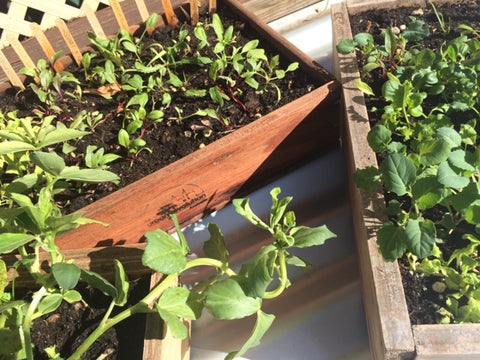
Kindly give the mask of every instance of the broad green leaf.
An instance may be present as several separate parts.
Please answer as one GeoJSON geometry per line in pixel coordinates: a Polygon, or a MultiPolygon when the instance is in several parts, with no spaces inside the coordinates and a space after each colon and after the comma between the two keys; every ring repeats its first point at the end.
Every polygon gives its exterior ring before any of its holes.
{"type": "Polygon", "coordinates": [[[389,27],[383,31],[385,49],[389,56],[393,56],[394,55],[397,48],[397,40],[391,28],[389,27]]]}
{"type": "Polygon", "coordinates": [[[382,93],[386,100],[390,101],[396,107],[401,107],[403,103],[404,97],[404,89],[398,80],[389,79],[385,82],[382,87],[382,93]]]}
{"type": "Polygon", "coordinates": [[[62,294],[58,293],[53,293],[45,296],[40,302],[38,308],[38,310],[42,315],[50,313],[56,310],[60,305],[63,299],[62,294]]]}
{"type": "Polygon", "coordinates": [[[466,209],[474,202],[478,199],[480,199],[480,183],[471,183],[459,192],[451,196],[451,201],[453,206],[456,210],[462,214],[465,214],[466,209]]]}
{"type": "Polygon", "coordinates": [[[20,247],[25,245],[35,239],[35,236],[30,234],[18,233],[11,233],[5,232],[0,234],[0,254],[6,254],[12,252],[20,247]]]}
{"type": "Polygon", "coordinates": [[[377,153],[385,151],[387,149],[387,145],[391,142],[392,138],[392,132],[388,128],[383,125],[376,124],[378,125],[373,126],[367,135],[367,139],[370,146],[377,153]]]}
{"type": "Polygon", "coordinates": [[[53,152],[50,153],[46,152],[31,152],[30,157],[31,161],[45,171],[57,177],[65,168],[65,162],[62,157],[53,152]]]}
{"type": "Polygon", "coordinates": [[[93,287],[99,290],[106,295],[112,298],[116,298],[116,289],[114,285],[113,285],[107,280],[97,273],[88,270],[82,269],[81,272],[81,279],[93,287]]]}
{"type": "Polygon", "coordinates": [[[215,224],[211,223],[207,225],[210,235],[210,239],[203,243],[203,251],[207,257],[219,260],[224,264],[228,264],[229,258],[229,254],[224,241],[224,237],[220,228],[215,224]]]}
{"type": "Polygon", "coordinates": [[[270,314],[266,314],[260,310],[257,313],[257,317],[254,328],[250,336],[241,348],[240,350],[229,353],[225,359],[226,360],[231,360],[235,358],[243,355],[251,348],[259,345],[261,340],[265,334],[271,326],[276,316],[270,314]]]}
{"type": "Polygon", "coordinates": [[[15,179],[5,188],[6,192],[13,193],[24,193],[30,189],[37,184],[38,184],[42,177],[40,174],[28,174],[26,175],[15,179]]]}
{"type": "Polygon", "coordinates": [[[424,220],[416,219],[414,220],[409,220],[405,229],[406,237],[407,244],[408,248],[412,253],[420,258],[423,258],[430,255],[436,240],[436,231],[434,223],[430,220],[424,220]]]}
{"type": "Polygon", "coordinates": [[[239,198],[232,201],[232,202],[237,213],[239,214],[254,225],[262,229],[269,231],[269,226],[262,221],[252,210],[249,203],[250,199],[248,198],[239,198]]]}
{"type": "Polygon", "coordinates": [[[21,141],[11,140],[13,141],[6,141],[0,142],[0,155],[5,155],[10,153],[23,152],[31,150],[35,150],[35,146],[31,144],[21,141]]]}
{"type": "Polygon", "coordinates": [[[52,273],[55,279],[61,288],[68,290],[73,289],[77,284],[80,278],[81,274],[81,270],[76,264],[70,263],[59,262],[52,265],[52,273]]]}
{"type": "Polygon", "coordinates": [[[147,239],[147,244],[143,255],[142,256],[142,264],[160,273],[167,274],[171,274],[179,272],[183,270],[187,262],[186,255],[181,245],[174,237],[163,231],[158,229],[147,233],[145,235],[147,239]]]}
{"type": "Polygon", "coordinates": [[[170,330],[174,338],[179,339],[185,339],[188,335],[188,330],[185,324],[174,314],[170,312],[159,307],[158,304],[155,304],[157,310],[160,316],[165,322],[170,330]]]}
{"type": "Polygon", "coordinates": [[[196,319],[195,313],[190,307],[187,302],[189,297],[190,292],[186,288],[180,287],[171,287],[166,289],[160,298],[157,303],[157,308],[163,310],[164,310],[181,318],[192,319],[196,319]]]}
{"type": "Polygon", "coordinates": [[[349,54],[354,52],[355,50],[355,45],[356,45],[353,39],[342,39],[336,46],[337,52],[341,54],[349,54]]]}
{"type": "Polygon", "coordinates": [[[128,292],[130,284],[122,263],[118,259],[114,259],[115,273],[115,281],[116,295],[114,301],[117,306],[122,306],[126,304],[128,299],[128,292]]]}
{"type": "Polygon", "coordinates": [[[428,24],[427,25],[424,21],[418,20],[416,20],[411,22],[407,25],[407,29],[402,33],[402,36],[406,39],[410,41],[419,41],[423,39],[428,36],[429,36],[430,32],[428,24]]]}
{"type": "Polygon", "coordinates": [[[62,178],[69,180],[85,182],[91,183],[110,182],[117,182],[120,178],[112,172],[106,170],[98,169],[81,169],[76,166],[70,166],[64,168],[59,175],[62,178]]]}
{"type": "Polygon", "coordinates": [[[462,149],[459,149],[452,151],[448,157],[448,160],[450,164],[459,169],[471,172],[475,172],[475,157],[473,153],[466,151],[462,149]]]}
{"type": "Polygon", "coordinates": [[[374,190],[378,187],[380,183],[381,177],[379,170],[373,166],[368,167],[363,169],[357,169],[353,175],[353,179],[357,186],[362,189],[370,190],[374,190]]]}
{"type": "Polygon", "coordinates": [[[465,214],[465,218],[468,223],[476,225],[480,224],[480,200],[476,200],[466,209],[465,214]]]}
{"type": "Polygon", "coordinates": [[[459,307],[458,316],[459,317],[458,321],[472,323],[476,323],[480,322],[480,300],[478,300],[472,297],[468,297],[468,303],[465,305],[459,307]]]}
{"type": "Polygon", "coordinates": [[[64,300],[71,304],[82,300],[82,296],[78,291],[74,290],[69,290],[64,293],[63,294],[62,296],[64,300]]]}
{"type": "Polygon", "coordinates": [[[206,306],[215,318],[220,319],[239,319],[253,314],[260,309],[262,301],[260,298],[254,298],[246,296],[238,282],[231,278],[213,284],[210,288],[206,298],[206,306]]]}
{"type": "Polygon", "coordinates": [[[326,240],[338,237],[334,233],[329,230],[326,225],[315,227],[310,227],[300,226],[294,229],[292,229],[291,234],[295,239],[294,246],[300,248],[310,247],[312,246],[323,245],[326,240]]]}
{"type": "Polygon", "coordinates": [[[277,259],[278,249],[273,245],[269,245],[261,248],[257,254],[250,260],[246,266],[247,274],[246,282],[244,286],[246,296],[263,298],[265,292],[272,281],[273,277],[272,278],[276,257],[277,259]]]}
{"type": "Polygon", "coordinates": [[[447,127],[441,127],[435,131],[435,135],[436,137],[444,139],[452,149],[460,146],[462,142],[462,139],[460,135],[455,129],[447,127]]]}
{"type": "Polygon", "coordinates": [[[417,180],[412,186],[412,196],[418,208],[422,210],[430,208],[434,206],[440,202],[443,197],[444,193],[444,187],[437,181],[437,177],[433,175],[430,175],[417,180]]]}
{"type": "Polygon", "coordinates": [[[3,344],[0,347],[0,355],[4,355],[6,356],[1,358],[10,359],[15,359],[15,357],[12,358],[11,354],[13,354],[21,350],[22,350],[22,342],[20,336],[20,331],[17,329],[4,328],[0,328],[0,344],[3,344]]]}
{"type": "Polygon", "coordinates": [[[358,81],[355,81],[355,84],[358,89],[364,93],[371,96],[375,96],[373,90],[367,83],[360,80],[356,80],[358,81]]]}
{"type": "Polygon", "coordinates": [[[79,138],[86,135],[90,134],[90,132],[73,129],[63,128],[65,129],[58,129],[58,128],[46,134],[41,144],[42,147],[46,147],[55,144],[66,141],[79,138]]]}
{"type": "Polygon", "coordinates": [[[394,261],[399,258],[403,256],[407,248],[406,238],[406,234],[404,229],[395,225],[391,222],[388,221],[383,224],[381,228],[377,232],[377,243],[379,247],[379,250],[383,257],[387,261],[394,261]]]}
{"type": "Polygon", "coordinates": [[[258,39],[253,39],[255,40],[251,40],[244,45],[241,52],[243,52],[241,53],[247,52],[258,47],[259,41],[258,39]]]}
{"type": "Polygon", "coordinates": [[[372,35],[369,33],[368,33],[362,32],[364,33],[359,33],[354,36],[354,40],[358,46],[363,47],[371,43],[373,43],[374,40],[372,35]]]}
{"type": "Polygon", "coordinates": [[[435,165],[439,164],[444,161],[448,158],[450,152],[450,148],[446,140],[439,138],[441,139],[434,139],[421,142],[418,146],[419,158],[422,165],[428,166],[435,165]]]}
{"type": "Polygon", "coordinates": [[[470,183],[469,178],[463,176],[457,173],[452,169],[446,160],[439,165],[437,178],[440,183],[448,187],[459,189],[466,187],[470,183]]]}
{"type": "Polygon", "coordinates": [[[404,195],[409,192],[409,188],[416,178],[416,168],[412,160],[402,154],[391,154],[381,163],[380,168],[386,188],[387,190],[395,193],[400,196],[404,195]]]}

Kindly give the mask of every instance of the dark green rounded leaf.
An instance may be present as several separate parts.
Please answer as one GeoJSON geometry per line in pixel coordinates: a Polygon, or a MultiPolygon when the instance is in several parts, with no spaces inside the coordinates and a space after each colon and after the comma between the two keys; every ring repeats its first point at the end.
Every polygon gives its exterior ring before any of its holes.
{"type": "Polygon", "coordinates": [[[469,178],[463,176],[452,169],[446,160],[439,165],[437,178],[440,183],[446,186],[453,188],[460,189],[466,187],[470,182],[469,178]]]}
{"type": "Polygon", "coordinates": [[[262,302],[260,298],[247,297],[238,282],[230,278],[214,284],[209,289],[206,300],[206,306],[215,318],[222,319],[237,319],[252,315],[260,309],[262,302]]]}
{"type": "Polygon", "coordinates": [[[311,228],[302,226],[295,228],[291,235],[293,236],[295,241],[293,246],[300,248],[315,246],[324,244],[326,240],[337,237],[336,235],[328,229],[326,225],[311,228]]]}
{"type": "Polygon", "coordinates": [[[395,193],[400,196],[406,194],[409,190],[409,186],[416,180],[416,168],[412,160],[402,154],[391,154],[381,163],[380,168],[386,188],[387,190],[395,193]]]}
{"type": "Polygon", "coordinates": [[[52,273],[59,286],[66,290],[73,289],[77,284],[80,278],[81,274],[81,269],[76,265],[72,263],[56,263],[52,265],[52,273]]]}
{"type": "Polygon", "coordinates": [[[419,144],[418,148],[420,163],[427,166],[436,165],[444,161],[448,158],[450,151],[450,147],[447,141],[441,138],[435,139],[424,141],[419,144]]]}
{"type": "Polygon", "coordinates": [[[409,250],[415,255],[421,258],[427,257],[431,254],[436,238],[436,230],[435,226],[433,222],[429,220],[424,220],[416,219],[414,220],[409,220],[405,229],[407,245],[409,250]]]}
{"type": "Polygon", "coordinates": [[[187,262],[186,255],[180,243],[171,235],[161,230],[154,230],[156,231],[147,232],[145,235],[147,239],[147,244],[142,259],[142,264],[160,273],[167,274],[171,274],[179,272],[184,269],[187,262]]]}
{"type": "Polygon", "coordinates": [[[388,128],[383,125],[377,125],[373,126],[367,135],[367,139],[370,146],[375,152],[381,152],[385,151],[387,146],[391,140],[392,132],[388,128]]]}
{"type": "Polygon", "coordinates": [[[377,232],[377,243],[379,247],[379,250],[383,257],[387,261],[394,261],[402,256],[406,250],[407,247],[405,230],[402,228],[395,225],[391,222],[385,222],[382,226],[377,232]]]}
{"type": "Polygon", "coordinates": [[[53,175],[57,176],[64,170],[65,166],[65,162],[62,157],[61,157],[55,153],[41,152],[33,152],[30,154],[30,158],[33,163],[38,166],[43,170],[53,175]]]}

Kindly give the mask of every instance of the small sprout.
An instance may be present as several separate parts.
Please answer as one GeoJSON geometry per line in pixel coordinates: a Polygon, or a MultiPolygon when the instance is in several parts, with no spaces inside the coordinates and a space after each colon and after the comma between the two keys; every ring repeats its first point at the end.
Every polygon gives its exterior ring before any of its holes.
{"type": "Polygon", "coordinates": [[[436,292],[440,294],[444,293],[447,287],[447,286],[444,282],[438,281],[437,281],[432,284],[432,289],[436,292]]]}

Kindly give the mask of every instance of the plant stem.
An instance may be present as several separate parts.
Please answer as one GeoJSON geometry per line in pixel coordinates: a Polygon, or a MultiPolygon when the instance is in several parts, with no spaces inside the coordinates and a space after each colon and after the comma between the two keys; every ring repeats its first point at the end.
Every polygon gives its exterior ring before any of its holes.
{"type": "MultiPolygon", "coordinates": [[[[126,309],[110,319],[108,319],[108,315],[103,319],[101,323],[85,340],[67,360],[78,360],[99,337],[109,329],[124,320],[137,313],[147,312],[149,305],[159,298],[165,290],[171,286],[174,281],[178,278],[180,272],[177,273],[169,274],[148,294],[144,298],[134,305],[126,309]]],[[[194,267],[201,266],[210,266],[215,267],[223,271],[229,276],[233,276],[237,274],[225,264],[219,260],[207,258],[198,258],[188,262],[182,271],[182,272],[194,267]]]]}
{"type": "Polygon", "coordinates": [[[33,316],[41,300],[45,294],[47,290],[45,287],[41,287],[34,295],[25,315],[23,325],[22,324],[23,341],[25,345],[24,347],[26,355],[26,360],[33,360],[33,348],[31,338],[31,334],[30,332],[32,324],[33,316]]]}

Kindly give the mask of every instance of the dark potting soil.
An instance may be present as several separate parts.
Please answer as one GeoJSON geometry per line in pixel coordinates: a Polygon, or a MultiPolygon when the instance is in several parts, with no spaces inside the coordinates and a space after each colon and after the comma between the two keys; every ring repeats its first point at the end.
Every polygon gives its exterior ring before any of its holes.
{"type": "MultiPolygon", "coordinates": [[[[422,41],[422,46],[438,49],[442,43],[456,37],[461,33],[456,31],[459,24],[466,24],[475,29],[480,29],[480,1],[475,1],[463,1],[457,4],[447,4],[437,5],[437,10],[442,13],[447,24],[451,27],[452,31],[447,35],[443,33],[432,7],[422,8],[399,8],[392,10],[374,10],[351,16],[352,33],[368,32],[374,36],[375,42],[383,44],[382,30],[389,27],[398,27],[409,24],[411,15],[429,25],[431,35],[422,41]]],[[[399,264],[410,318],[412,324],[437,324],[439,318],[437,312],[440,308],[445,306],[445,295],[434,291],[432,286],[438,278],[424,276],[411,272],[408,261],[405,257],[399,260],[399,264]]],[[[370,85],[376,94],[381,94],[381,86],[385,80],[380,71],[374,72],[363,80],[370,85]]],[[[373,107],[382,108],[384,104],[381,99],[373,100],[369,97],[365,97],[368,110],[373,107]]],[[[369,111],[369,117],[373,126],[379,113],[369,111]]],[[[450,250],[447,238],[442,250],[446,253],[450,250]]],[[[361,65],[364,61],[360,54],[357,59],[361,65]]],[[[453,237],[449,239],[458,242],[458,238],[453,237]]]]}
{"type": "MultiPolygon", "coordinates": [[[[98,325],[109,305],[111,299],[91,287],[79,286],[84,302],[78,302],[70,304],[64,301],[56,311],[35,320],[31,332],[32,340],[35,345],[35,360],[45,360],[49,359],[44,349],[55,345],[57,351],[64,358],[70,356],[98,325]]],[[[101,358],[107,360],[142,360],[144,333],[145,335],[145,314],[137,314],[105,332],[89,349],[82,358],[84,360],[101,358]]],[[[131,282],[128,305],[135,304],[146,294],[150,281],[149,276],[131,282]]],[[[113,315],[126,308],[126,306],[113,311],[113,315]]]]}
{"type": "MultiPolygon", "coordinates": [[[[58,195],[58,200],[62,202],[66,213],[76,210],[177,160],[249,123],[289,102],[311,91],[320,85],[317,81],[309,78],[298,69],[294,74],[288,72],[286,78],[277,82],[282,94],[281,99],[277,103],[277,92],[272,88],[262,94],[258,94],[248,86],[244,86],[242,95],[238,97],[238,102],[232,102],[220,109],[207,98],[186,97],[183,92],[172,93],[171,105],[161,108],[165,114],[165,120],[161,122],[145,122],[141,136],[147,142],[146,146],[151,149],[153,153],[143,150],[134,156],[128,154],[126,150],[118,145],[118,131],[122,126],[123,118],[117,114],[126,103],[108,101],[103,97],[91,93],[92,89],[84,92],[81,103],[66,96],[62,108],[68,109],[59,119],[65,123],[70,123],[83,108],[88,112],[98,111],[103,114],[104,120],[96,126],[93,133],[74,143],[76,157],[66,156],[66,165],[77,165],[85,167],[82,155],[89,144],[104,148],[106,153],[114,153],[123,157],[111,164],[110,170],[121,178],[118,186],[111,183],[84,186],[79,195],[78,188],[58,195]],[[178,108],[181,108],[183,117],[204,108],[216,108],[222,120],[194,117],[174,120],[179,117],[178,108]]],[[[18,116],[27,116],[38,107],[35,94],[29,88],[18,95],[10,92],[0,99],[0,108],[4,113],[18,109],[18,116]]],[[[243,21],[219,4],[218,12],[226,30],[229,25],[234,25],[234,33],[238,34],[236,46],[241,47],[251,39],[257,39],[258,35],[243,21]]],[[[181,72],[196,89],[208,89],[211,83],[206,72],[196,67],[184,65],[181,72]]],[[[166,26],[155,31],[152,36],[146,38],[146,42],[158,42],[169,45],[178,37],[179,27],[166,26]]],[[[278,53],[270,44],[260,40],[259,47],[265,49],[269,58],[278,53]]],[[[71,66],[67,70],[73,73],[80,81],[84,78],[83,70],[71,66]]],[[[180,27],[192,33],[191,42],[198,41],[193,34],[193,27],[186,20],[180,27]]],[[[205,47],[205,56],[215,57],[211,48],[205,47]]],[[[213,42],[214,31],[210,28],[209,41],[213,42]]],[[[281,59],[281,68],[285,69],[289,64],[281,59]]],[[[206,14],[199,20],[203,22],[209,21],[206,14]]]]}

